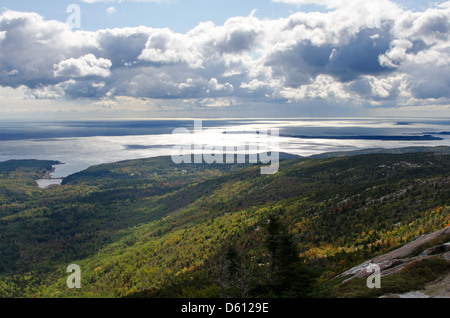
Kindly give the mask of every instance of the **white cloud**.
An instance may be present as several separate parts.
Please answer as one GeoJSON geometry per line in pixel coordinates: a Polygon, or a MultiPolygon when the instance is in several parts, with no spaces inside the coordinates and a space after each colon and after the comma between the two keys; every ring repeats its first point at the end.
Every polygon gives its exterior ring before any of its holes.
{"type": "Polygon", "coordinates": [[[106,14],[108,15],[112,15],[116,13],[117,13],[117,9],[115,7],[111,6],[112,7],[108,7],[106,10],[106,14]]]}
{"type": "Polygon", "coordinates": [[[60,85],[57,85],[53,86],[42,86],[35,88],[30,88],[25,91],[25,97],[28,99],[59,99],[63,97],[65,95],[63,87],[60,85]]]}
{"type": "Polygon", "coordinates": [[[4,87],[28,87],[27,95],[36,98],[92,98],[102,100],[120,96],[134,98],[196,100],[198,105],[211,106],[235,105],[239,101],[287,101],[296,102],[321,100],[331,103],[337,100],[353,103],[405,103],[411,100],[434,100],[450,99],[450,25],[450,6],[441,5],[421,12],[404,11],[390,1],[346,1],[278,0],[295,4],[318,3],[329,8],[329,12],[297,12],[286,18],[276,19],[259,19],[253,15],[229,18],[222,26],[209,22],[201,23],[187,33],[177,33],[170,30],[145,27],[112,29],[93,31],[73,31],[64,23],[46,20],[34,13],[4,11],[0,15],[0,85],[4,87]]]}
{"type": "Polygon", "coordinates": [[[351,100],[353,95],[345,89],[345,85],[339,82],[334,81],[332,77],[327,75],[318,75],[310,84],[304,85],[297,88],[288,87],[282,88],[280,92],[278,93],[280,97],[290,100],[288,102],[303,100],[328,99],[344,99],[351,100]]]}
{"type": "Polygon", "coordinates": [[[397,67],[400,63],[406,59],[408,54],[407,51],[413,47],[413,43],[405,38],[400,40],[395,40],[391,41],[390,48],[386,53],[379,56],[379,60],[381,65],[388,67],[393,68],[397,67]]]}
{"type": "Polygon", "coordinates": [[[218,82],[216,78],[211,78],[208,85],[209,91],[233,91],[233,85],[229,83],[222,84],[218,82]]]}
{"type": "Polygon", "coordinates": [[[199,104],[204,107],[218,108],[221,107],[228,107],[236,103],[236,100],[233,98],[207,98],[200,101],[199,104]]]}
{"type": "Polygon", "coordinates": [[[1,31],[0,34],[0,47],[1,45],[1,44],[6,37],[6,31],[1,31]]]}
{"type": "Polygon", "coordinates": [[[56,77],[62,77],[73,78],[93,76],[105,77],[109,77],[111,75],[110,68],[112,65],[111,61],[106,59],[102,58],[97,59],[93,54],[88,54],[77,59],[73,58],[59,62],[58,64],[54,66],[55,70],[54,73],[56,77]]]}

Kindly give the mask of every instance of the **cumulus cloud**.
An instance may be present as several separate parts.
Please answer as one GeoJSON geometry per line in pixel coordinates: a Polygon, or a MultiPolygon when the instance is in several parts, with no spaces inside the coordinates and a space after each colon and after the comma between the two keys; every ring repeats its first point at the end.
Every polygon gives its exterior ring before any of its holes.
{"type": "Polygon", "coordinates": [[[116,13],[117,13],[117,9],[115,7],[111,6],[112,7],[108,7],[106,10],[106,14],[108,15],[112,15],[116,13]]]}
{"type": "Polygon", "coordinates": [[[53,66],[71,57],[79,57],[90,52],[94,54],[99,48],[98,44],[93,33],[79,32],[72,32],[66,24],[55,21],[46,21],[40,16],[34,13],[26,13],[10,11],[4,11],[0,16],[0,32],[4,32],[4,38],[1,44],[0,63],[0,85],[4,86],[15,87],[22,85],[32,88],[60,83],[61,80],[56,78],[53,70],[53,66]],[[10,76],[12,71],[16,76],[10,76]]]}
{"type": "Polygon", "coordinates": [[[46,20],[34,13],[3,11],[0,16],[0,85],[4,87],[26,87],[28,96],[35,98],[94,98],[102,101],[120,96],[139,98],[162,99],[197,100],[199,106],[222,107],[250,100],[297,102],[318,100],[332,103],[336,100],[376,105],[415,102],[424,99],[428,103],[450,98],[450,5],[441,4],[421,12],[404,11],[388,0],[376,1],[276,0],[297,5],[313,3],[325,6],[328,12],[298,12],[282,19],[258,19],[254,15],[230,18],[221,26],[206,21],[185,33],[176,33],[171,30],[146,27],[108,29],[95,31],[73,31],[64,23],[46,20]]]}
{"type": "Polygon", "coordinates": [[[93,54],[88,54],[77,59],[71,58],[60,62],[54,66],[55,70],[54,73],[55,77],[62,77],[73,78],[93,76],[96,77],[110,77],[110,68],[112,64],[110,60],[102,58],[97,59],[93,54]]]}
{"type": "Polygon", "coordinates": [[[157,64],[186,64],[192,68],[198,68],[202,66],[202,62],[203,60],[201,54],[198,49],[195,49],[195,46],[188,36],[181,34],[174,33],[168,29],[162,29],[160,30],[156,30],[150,34],[144,49],[138,58],[141,60],[157,64]]]}

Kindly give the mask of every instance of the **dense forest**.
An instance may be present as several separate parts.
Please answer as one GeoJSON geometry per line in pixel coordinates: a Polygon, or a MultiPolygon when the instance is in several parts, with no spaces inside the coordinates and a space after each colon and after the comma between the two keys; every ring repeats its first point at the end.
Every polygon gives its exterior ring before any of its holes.
{"type": "Polygon", "coordinates": [[[281,162],[279,172],[273,175],[260,175],[260,166],[251,164],[176,164],[166,157],[127,161],[93,167],[65,178],[62,185],[42,189],[36,186],[36,181],[59,162],[29,160],[0,162],[0,297],[336,297],[335,290],[340,282],[334,278],[346,269],[412,240],[419,235],[450,226],[450,152],[448,148],[409,153],[379,153],[288,159],[281,162]],[[70,289],[66,287],[67,267],[71,264],[80,265],[82,275],[82,289],[70,289]]]}

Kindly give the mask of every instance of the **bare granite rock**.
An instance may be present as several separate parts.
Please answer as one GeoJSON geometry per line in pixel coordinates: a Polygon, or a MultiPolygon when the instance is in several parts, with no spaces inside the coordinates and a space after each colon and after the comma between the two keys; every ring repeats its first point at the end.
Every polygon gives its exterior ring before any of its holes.
{"type": "MultiPolygon", "coordinates": [[[[349,277],[342,283],[345,283],[355,278],[363,278],[371,276],[374,271],[369,269],[371,265],[378,265],[381,276],[386,276],[394,274],[400,271],[408,265],[421,260],[431,258],[439,258],[450,261],[450,243],[441,244],[427,248],[419,255],[415,255],[417,250],[424,248],[436,239],[450,235],[450,226],[439,231],[419,236],[411,242],[395,250],[383,255],[378,256],[346,271],[337,277],[349,277]]],[[[408,293],[399,295],[386,295],[382,298],[429,298],[433,297],[440,298],[450,298],[450,275],[436,281],[428,284],[423,291],[412,291],[408,293]]]]}
{"type": "Polygon", "coordinates": [[[439,231],[423,235],[420,236],[411,242],[398,249],[386,254],[375,257],[371,262],[378,264],[384,261],[389,260],[404,258],[408,256],[418,248],[439,237],[445,235],[450,234],[450,227],[445,228],[439,231]]]}

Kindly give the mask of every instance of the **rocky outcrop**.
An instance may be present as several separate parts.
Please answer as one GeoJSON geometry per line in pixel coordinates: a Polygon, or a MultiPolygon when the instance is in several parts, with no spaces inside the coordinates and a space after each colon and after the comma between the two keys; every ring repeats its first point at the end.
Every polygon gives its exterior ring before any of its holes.
{"type": "MultiPolygon", "coordinates": [[[[450,226],[439,231],[419,236],[411,242],[389,253],[378,256],[342,273],[337,277],[348,277],[343,283],[356,278],[366,278],[373,274],[373,270],[368,269],[375,264],[379,267],[381,277],[394,274],[400,271],[408,265],[421,260],[429,258],[441,258],[450,262],[450,226]],[[446,241],[442,244],[433,245],[433,242],[438,242],[446,241]]],[[[412,291],[409,293],[401,295],[389,295],[384,297],[415,298],[440,297],[450,297],[450,276],[449,275],[436,282],[431,282],[426,286],[425,291],[412,291]]]]}
{"type": "Polygon", "coordinates": [[[450,227],[431,233],[419,236],[411,242],[407,244],[402,247],[391,252],[377,257],[373,259],[373,263],[379,263],[388,260],[405,258],[411,255],[415,251],[419,249],[423,246],[443,236],[450,236],[450,227]]]}
{"type": "Polygon", "coordinates": [[[419,255],[424,256],[431,255],[442,254],[450,251],[450,243],[445,243],[445,244],[432,247],[427,249],[419,255]]]}

